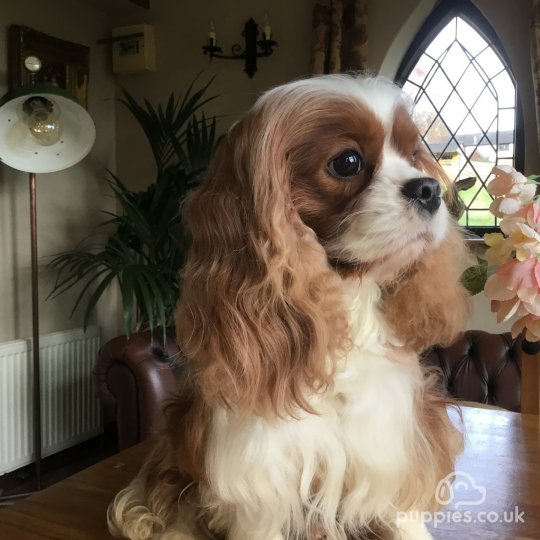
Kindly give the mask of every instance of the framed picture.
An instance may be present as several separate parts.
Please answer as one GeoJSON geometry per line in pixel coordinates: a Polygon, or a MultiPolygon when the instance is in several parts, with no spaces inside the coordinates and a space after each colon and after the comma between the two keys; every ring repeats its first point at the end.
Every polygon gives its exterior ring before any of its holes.
{"type": "Polygon", "coordinates": [[[55,85],[68,91],[82,106],[87,107],[88,102],[89,56],[89,47],[62,40],[23,26],[11,25],[9,29],[8,48],[8,83],[11,90],[23,85],[31,84],[33,75],[37,83],[45,83],[55,85]],[[29,56],[36,56],[42,61],[42,68],[34,75],[25,68],[24,61],[29,56]]]}

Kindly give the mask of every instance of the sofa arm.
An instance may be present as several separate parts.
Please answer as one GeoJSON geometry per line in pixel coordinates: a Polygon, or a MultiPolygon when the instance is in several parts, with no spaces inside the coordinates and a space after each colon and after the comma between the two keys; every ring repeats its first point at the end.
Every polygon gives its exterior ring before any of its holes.
{"type": "Polygon", "coordinates": [[[521,381],[521,338],[513,339],[509,333],[493,334],[478,330],[468,330],[454,344],[446,348],[434,347],[424,356],[423,364],[441,368],[443,388],[451,395],[457,399],[498,406],[513,411],[520,411],[521,381]]]}
{"type": "Polygon", "coordinates": [[[122,450],[147,438],[158,431],[160,427],[162,406],[167,399],[173,396],[177,388],[177,378],[171,361],[177,360],[181,352],[173,340],[169,339],[164,344],[156,339],[152,340],[149,332],[133,334],[130,338],[122,336],[113,339],[104,345],[99,352],[94,373],[94,377],[98,395],[106,407],[113,411],[117,424],[119,449],[122,450]]]}

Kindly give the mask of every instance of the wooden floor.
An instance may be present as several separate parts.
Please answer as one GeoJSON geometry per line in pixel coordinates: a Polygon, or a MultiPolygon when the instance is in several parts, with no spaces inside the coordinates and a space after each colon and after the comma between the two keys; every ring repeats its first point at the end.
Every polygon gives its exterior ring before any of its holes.
{"type": "Polygon", "coordinates": [[[115,493],[129,481],[139,468],[151,445],[152,441],[148,441],[111,457],[22,501],[0,511],[0,539],[5,540],[65,540],[104,540],[112,537],[108,534],[105,519],[107,506],[115,493]]]}
{"type": "MultiPolygon", "coordinates": [[[[46,488],[75,474],[109,457],[117,452],[116,431],[114,426],[109,426],[104,434],[43,459],[42,464],[42,474],[41,483],[42,489],[46,488]]],[[[0,498],[34,491],[36,487],[34,465],[32,464],[4,475],[0,476],[0,498]]],[[[4,506],[1,499],[0,506],[4,506]]]]}

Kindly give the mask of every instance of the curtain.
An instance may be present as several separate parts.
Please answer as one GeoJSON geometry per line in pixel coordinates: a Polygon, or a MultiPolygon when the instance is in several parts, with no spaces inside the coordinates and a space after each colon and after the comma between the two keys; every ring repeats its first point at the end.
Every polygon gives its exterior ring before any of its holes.
{"type": "Polygon", "coordinates": [[[538,145],[540,150],[540,0],[533,0],[533,16],[531,26],[531,60],[532,72],[535,95],[536,118],[537,122],[537,131],[538,145]]]}
{"type": "Polygon", "coordinates": [[[314,6],[313,15],[313,44],[311,64],[311,70],[312,74],[334,73],[365,70],[367,66],[367,0],[318,0],[314,6]]]}

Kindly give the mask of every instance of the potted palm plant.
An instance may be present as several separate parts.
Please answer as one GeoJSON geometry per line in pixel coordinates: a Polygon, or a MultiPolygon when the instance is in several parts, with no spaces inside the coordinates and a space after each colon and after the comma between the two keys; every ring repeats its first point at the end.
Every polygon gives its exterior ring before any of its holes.
{"type": "Polygon", "coordinates": [[[116,176],[109,171],[109,183],[117,203],[117,211],[109,214],[103,225],[112,230],[104,242],[96,245],[89,239],[77,249],[59,254],[52,259],[50,266],[57,275],[50,296],[56,296],[75,286],[82,286],[71,313],[85,303],[84,323],[85,327],[99,300],[113,282],[117,282],[120,290],[125,334],[129,336],[133,331],[161,329],[165,330],[171,323],[179,292],[180,269],[183,265],[189,237],[182,226],[179,211],[181,203],[189,191],[198,185],[208,165],[215,145],[216,117],[206,118],[200,108],[214,98],[206,96],[211,81],[197,89],[191,84],[181,100],[171,94],[166,104],[155,107],[146,100],[141,105],[124,89],[120,101],[134,117],[144,132],[152,151],[157,171],[156,180],[143,191],[132,191],[116,176]]]}

